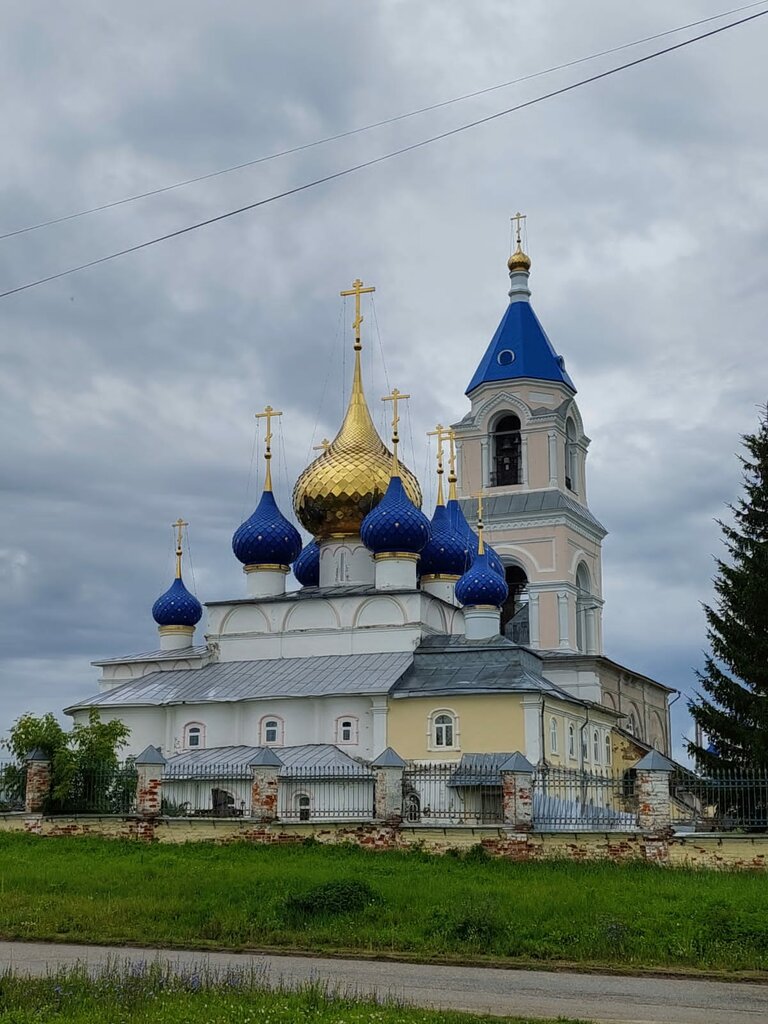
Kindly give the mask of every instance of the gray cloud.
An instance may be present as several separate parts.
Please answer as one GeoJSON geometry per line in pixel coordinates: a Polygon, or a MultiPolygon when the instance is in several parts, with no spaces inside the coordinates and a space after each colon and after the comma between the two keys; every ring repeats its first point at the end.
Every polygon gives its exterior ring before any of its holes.
{"type": "MultiPolygon", "coordinates": [[[[711,599],[712,554],[721,552],[716,519],[739,490],[738,435],[753,428],[767,391],[764,364],[766,214],[765,24],[759,21],[612,79],[275,205],[0,302],[0,477],[4,497],[0,506],[0,732],[24,709],[57,709],[95,688],[91,659],[153,648],[156,637],[148,609],[172,573],[171,520],[189,518],[195,583],[204,601],[243,593],[242,576],[229,548],[231,533],[257,499],[250,468],[255,409],[268,401],[283,408],[284,454],[275,462],[283,508],[312,444],[337,429],[350,368],[349,333],[341,331],[339,289],[358,275],[377,284],[376,313],[390,381],[411,392],[412,460],[422,476],[428,461],[423,432],[466,411],[464,389],[505,308],[508,215],[519,207],[527,210],[535,307],[576,382],[590,448],[590,506],[611,532],[605,546],[606,638],[610,655],[688,691],[705,642],[700,601],[711,599]]],[[[717,11],[715,2],[629,7],[604,1],[464,4],[455,2],[369,6],[350,17],[346,4],[307,5],[289,14],[238,2],[215,8],[199,2],[133,5],[129,17],[94,2],[48,8],[44,19],[19,2],[8,5],[0,47],[0,110],[5,144],[0,152],[0,229],[8,229],[276,150],[503,80],[717,11]]],[[[582,73],[564,72],[377,131],[54,228],[0,242],[0,279],[11,286],[259,198],[531,96],[582,73]]],[[[367,320],[366,379],[377,418],[386,376],[371,311],[367,320]]]]}

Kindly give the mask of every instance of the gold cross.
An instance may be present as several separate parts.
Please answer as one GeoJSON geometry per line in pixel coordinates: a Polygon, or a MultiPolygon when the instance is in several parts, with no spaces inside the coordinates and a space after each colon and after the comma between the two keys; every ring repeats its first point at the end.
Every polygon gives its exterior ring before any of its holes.
{"type": "Polygon", "coordinates": [[[313,450],[322,450],[323,452],[327,451],[330,446],[331,442],[327,438],[323,438],[320,444],[316,446],[313,446],[313,450]]]}
{"type": "Polygon", "coordinates": [[[527,219],[527,215],[523,215],[519,212],[510,219],[516,223],[516,242],[518,246],[521,246],[521,222],[527,219]]]}
{"type": "Polygon", "coordinates": [[[448,431],[449,449],[449,482],[455,484],[457,479],[456,474],[456,458],[455,435],[455,431],[450,427],[448,431]]]}
{"type": "Polygon", "coordinates": [[[172,526],[177,532],[176,561],[176,577],[181,579],[182,538],[182,534],[183,528],[188,526],[189,524],[180,517],[172,526]]]}
{"type": "Polygon", "coordinates": [[[348,290],[342,290],[339,294],[343,297],[355,295],[355,318],[353,321],[352,326],[355,333],[355,350],[360,350],[361,346],[360,335],[360,327],[364,319],[361,313],[360,295],[375,292],[376,288],[372,286],[366,287],[363,286],[363,282],[358,278],[353,282],[352,289],[348,290]]]}
{"type": "Polygon", "coordinates": [[[483,531],[483,498],[485,497],[484,493],[481,489],[478,493],[471,496],[477,499],[477,506],[478,510],[477,514],[478,546],[478,554],[483,554],[485,550],[484,546],[483,531]]]}
{"type": "Polygon", "coordinates": [[[443,442],[450,437],[451,432],[449,428],[445,428],[442,424],[438,424],[435,430],[427,432],[427,436],[437,436],[437,464],[438,486],[437,505],[444,505],[444,498],[442,477],[444,472],[443,463],[443,442]]]}
{"type": "Polygon", "coordinates": [[[398,443],[398,426],[400,418],[398,414],[398,402],[411,398],[410,394],[403,394],[397,388],[393,388],[392,392],[387,396],[382,397],[381,401],[391,401],[393,404],[393,417],[392,421],[393,437],[393,443],[398,443]]]}
{"type": "Polygon", "coordinates": [[[271,428],[272,419],[283,415],[282,411],[275,411],[271,405],[266,405],[264,412],[254,414],[257,420],[266,418],[265,451],[266,470],[265,479],[265,491],[272,491],[272,486],[271,467],[270,463],[271,457],[271,443],[273,435],[271,428]]]}

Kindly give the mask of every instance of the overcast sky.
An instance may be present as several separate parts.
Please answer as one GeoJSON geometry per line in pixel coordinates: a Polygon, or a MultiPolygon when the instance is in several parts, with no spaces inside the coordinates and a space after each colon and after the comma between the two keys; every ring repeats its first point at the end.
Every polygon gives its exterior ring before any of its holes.
{"type": "MultiPolygon", "coordinates": [[[[715,519],[739,493],[738,435],[754,428],[766,388],[768,193],[768,16],[616,76],[359,173],[88,271],[0,300],[0,624],[0,734],[23,711],[57,710],[97,689],[92,660],[156,648],[151,606],[173,577],[171,521],[189,519],[194,586],[201,601],[245,595],[245,583],[229,539],[258,496],[251,465],[256,410],[269,403],[283,410],[275,480],[283,509],[312,445],[337,430],[351,363],[339,292],[358,275],[378,288],[366,321],[366,381],[374,407],[388,380],[412,394],[402,453],[424,479],[427,429],[466,413],[465,388],[506,306],[509,215],[526,212],[534,307],[573,377],[591,446],[588,464],[590,507],[610,532],[604,547],[605,637],[608,656],[690,693],[706,640],[700,602],[710,600],[713,556],[723,551],[715,519]]],[[[536,71],[727,9],[727,0],[619,5],[613,0],[499,0],[275,5],[168,0],[125,7],[75,0],[68,4],[5,0],[0,46],[0,233],[295,146],[536,71]]],[[[346,139],[98,214],[0,241],[0,291],[87,261],[512,105],[681,38],[673,37],[346,139]]],[[[688,720],[675,713],[676,746],[688,720]]]]}

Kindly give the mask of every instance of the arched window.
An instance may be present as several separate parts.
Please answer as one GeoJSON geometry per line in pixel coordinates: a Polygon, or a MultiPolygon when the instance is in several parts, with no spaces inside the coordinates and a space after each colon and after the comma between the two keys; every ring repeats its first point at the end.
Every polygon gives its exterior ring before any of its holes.
{"type": "Polygon", "coordinates": [[[550,749],[551,753],[556,754],[558,753],[558,724],[556,718],[552,717],[550,721],[550,749]]]}
{"type": "Polygon", "coordinates": [[[356,744],[358,741],[358,719],[354,716],[344,716],[336,720],[336,742],[339,744],[356,744]]]}
{"type": "Polygon", "coordinates": [[[612,746],[611,737],[609,733],[605,738],[604,746],[605,750],[605,764],[610,766],[612,763],[612,746]]]}
{"type": "Polygon", "coordinates": [[[576,759],[576,747],[575,728],[573,724],[569,724],[568,729],[568,756],[572,759],[576,759]]]}
{"type": "Polygon", "coordinates": [[[296,812],[300,821],[308,821],[310,818],[310,809],[311,805],[310,798],[307,794],[300,793],[295,795],[294,801],[296,812]]]}
{"type": "Polygon", "coordinates": [[[584,562],[580,562],[576,574],[577,597],[576,608],[576,634],[577,650],[582,653],[587,653],[593,649],[593,639],[590,635],[590,624],[588,613],[593,609],[594,601],[591,595],[591,583],[589,571],[584,562]]]}
{"type": "Polygon", "coordinates": [[[281,717],[273,715],[263,717],[261,721],[261,741],[262,745],[282,745],[284,740],[284,723],[281,717]]]}
{"type": "Polygon", "coordinates": [[[569,417],[566,422],[565,468],[565,481],[566,487],[574,492],[578,490],[578,453],[576,445],[576,429],[573,420],[569,417]]]}
{"type": "Polygon", "coordinates": [[[581,739],[581,754],[583,762],[589,762],[589,756],[588,731],[585,726],[580,729],[581,739]]]}
{"type": "Polygon", "coordinates": [[[492,435],[493,455],[493,464],[491,474],[491,486],[503,486],[521,483],[522,476],[521,469],[521,422],[518,416],[513,414],[509,414],[502,417],[497,423],[492,435]]]}
{"type": "Polygon", "coordinates": [[[640,738],[638,720],[634,711],[632,711],[629,716],[625,730],[635,737],[640,738]]]}
{"type": "Polygon", "coordinates": [[[595,764],[599,764],[601,760],[601,746],[599,730],[595,729],[593,731],[593,760],[595,764]]]}
{"type": "Polygon", "coordinates": [[[430,747],[437,750],[458,749],[458,733],[456,716],[451,712],[444,709],[433,713],[431,717],[430,736],[430,747]]]}
{"type": "Polygon", "coordinates": [[[529,644],[529,612],[527,596],[528,579],[526,573],[519,565],[505,566],[505,576],[508,587],[508,596],[501,609],[501,633],[515,643],[525,646],[529,644]]]}
{"type": "Polygon", "coordinates": [[[187,749],[198,749],[205,747],[205,726],[201,723],[191,722],[184,725],[184,747],[187,749]]]}

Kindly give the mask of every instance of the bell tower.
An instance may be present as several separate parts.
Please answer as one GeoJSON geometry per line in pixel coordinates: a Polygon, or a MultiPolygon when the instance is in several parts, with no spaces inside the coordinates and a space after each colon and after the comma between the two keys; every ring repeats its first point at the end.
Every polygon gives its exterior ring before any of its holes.
{"type": "Polygon", "coordinates": [[[464,512],[471,520],[476,508],[470,497],[481,488],[485,495],[486,540],[496,549],[505,567],[510,596],[502,612],[502,631],[513,641],[542,650],[599,655],[603,654],[601,544],[606,531],[588,509],[586,479],[587,438],[575,398],[576,390],[562,359],[556,352],[531,306],[529,283],[531,260],[522,248],[521,227],[525,216],[516,214],[516,247],[509,259],[509,303],[466,391],[472,409],[454,428],[459,454],[460,491],[464,512]]]}

